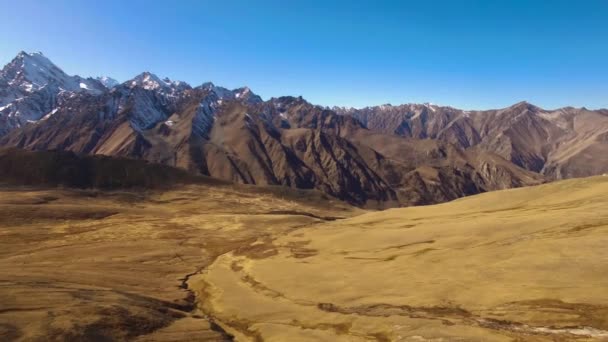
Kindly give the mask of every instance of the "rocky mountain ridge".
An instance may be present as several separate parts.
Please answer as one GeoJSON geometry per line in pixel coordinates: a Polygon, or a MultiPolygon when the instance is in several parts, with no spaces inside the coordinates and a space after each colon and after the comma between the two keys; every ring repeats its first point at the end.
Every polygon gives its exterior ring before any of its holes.
{"type": "Polygon", "coordinates": [[[163,79],[149,72],[145,72],[121,84],[116,84],[109,79],[91,79],[76,88],[74,82],[84,80],[78,76],[66,76],[59,68],[47,65],[43,68],[51,75],[32,77],[32,73],[13,69],[41,57],[37,55],[19,56],[1,72],[0,82],[5,79],[5,107],[0,112],[0,145],[31,150],[62,150],[85,154],[95,154],[142,159],[238,183],[281,185],[304,189],[313,188],[360,206],[383,207],[441,202],[480,192],[536,184],[550,178],[577,176],[586,166],[580,166],[577,151],[558,150],[563,159],[550,149],[582,133],[590,144],[581,144],[601,152],[602,126],[590,123],[608,116],[605,112],[564,109],[562,114],[544,111],[525,103],[494,111],[464,111],[430,104],[370,107],[362,110],[316,106],[299,97],[279,97],[265,101],[246,87],[230,90],[207,82],[195,88],[184,82],[163,79]],[[11,92],[21,92],[22,97],[11,100],[11,92]],[[22,102],[30,104],[27,111],[19,110],[22,102]],[[32,92],[24,91],[26,82],[32,84],[32,92]],[[550,164],[564,159],[566,164],[550,164]],[[49,80],[45,85],[34,80],[49,80]]]}
{"type": "Polygon", "coordinates": [[[545,175],[550,179],[558,179],[596,175],[608,172],[608,165],[606,137],[608,133],[608,111],[569,107],[552,110],[545,110],[524,101],[503,109],[478,111],[468,111],[433,105],[411,105],[392,106],[388,105],[358,109],[335,108],[336,113],[352,116],[360,120],[370,130],[417,139],[435,139],[451,143],[463,149],[478,147],[484,150],[495,153],[525,169],[545,175]]]}

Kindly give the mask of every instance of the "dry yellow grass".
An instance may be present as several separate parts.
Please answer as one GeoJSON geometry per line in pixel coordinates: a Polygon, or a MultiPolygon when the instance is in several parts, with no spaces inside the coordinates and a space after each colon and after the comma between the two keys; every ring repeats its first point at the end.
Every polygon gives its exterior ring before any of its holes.
{"type": "Polygon", "coordinates": [[[102,340],[173,341],[213,340],[264,341],[537,341],[608,340],[608,251],[608,177],[596,177],[478,195],[440,205],[365,213],[314,194],[295,195],[288,190],[222,186],[190,186],[167,192],[107,192],[62,190],[0,189],[0,334],[0,341],[81,341],[102,340]],[[351,217],[332,222],[332,217],[351,217]]]}
{"type": "Polygon", "coordinates": [[[309,193],[299,199],[287,190],[249,187],[205,186],[196,185],[167,192],[107,192],[66,190],[0,189],[0,336],[0,341],[120,341],[124,340],[157,341],[225,340],[231,338],[209,320],[205,313],[197,310],[195,300],[186,283],[188,277],[201,271],[219,255],[301,227],[322,222],[324,216],[350,216],[358,211],[339,203],[309,193]]]}
{"type": "Polygon", "coordinates": [[[608,176],[558,182],[529,188],[494,192],[433,206],[389,210],[316,225],[257,241],[246,248],[220,255],[204,272],[189,279],[190,288],[196,289],[199,305],[239,341],[367,341],[545,341],[608,340],[608,176]]]}

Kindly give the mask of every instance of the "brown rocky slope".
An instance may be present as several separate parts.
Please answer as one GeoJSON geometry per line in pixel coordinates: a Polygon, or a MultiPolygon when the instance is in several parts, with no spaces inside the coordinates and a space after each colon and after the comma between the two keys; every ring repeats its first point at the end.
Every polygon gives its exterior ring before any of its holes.
{"type": "Polygon", "coordinates": [[[300,188],[314,188],[354,204],[382,207],[400,205],[435,203],[485,191],[539,183],[542,178],[502,160],[499,156],[487,153],[477,155],[461,151],[450,143],[409,139],[370,131],[358,120],[312,105],[300,98],[285,97],[268,101],[227,98],[216,89],[204,86],[185,90],[169,98],[166,90],[148,89],[128,82],[100,96],[78,94],[70,98],[50,117],[12,132],[1,139],[0,144],[34,150],[56,149],[84,153],[136,158],[183,168],[193,172],[239,183],[270,185],[276,184],[300,188]]]}
{"type": "Polygon", "coordinates": [[[357,118],[369,129],[387,134],[391,134],[420,139],[431,138],[451,143],[463,149],[477,147],[485,151],[495,153],[525,169],[545,175],[550,179],[581,177],[601,174],[608,171],[608,139],[608,111],[568,107],[555,110],[545,110],[524,101],[503,109],[482,111],[466,111],[453,108],[429,104],[421,105],[410,104],[397,106],[386,105],[359,109],[333,108],[339,113],[357,118]]]}

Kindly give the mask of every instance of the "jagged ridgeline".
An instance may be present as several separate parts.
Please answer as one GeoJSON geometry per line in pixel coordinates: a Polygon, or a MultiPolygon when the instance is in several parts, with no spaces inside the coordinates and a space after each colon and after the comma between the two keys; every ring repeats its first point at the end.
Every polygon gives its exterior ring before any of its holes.
{"type": "Polygon", "coordinates": [[[261,185],[280,185],[303,189],[314,189],[359,206],[380,207],[438,203],[481,192],[537,184],[548,180],[608,173],[608,112],[604,110],[593,111],[582,108],[566,108],[548,111],[524,102],[501,110],[467,111],[430,104],[386,105],[361,109],[316,106],[299,97],[281,97],[264,100],[246,87],[230,90],[207,82],[195,87],[145,72],[123,83],[104,77],[94,79],[68,75],[41,54],[22,52],[0,72],[0,145],[31,150],[58,150],[78,153],[138,159],[182,169],[194,175],[206,175],[231,182],[261,185]]]}

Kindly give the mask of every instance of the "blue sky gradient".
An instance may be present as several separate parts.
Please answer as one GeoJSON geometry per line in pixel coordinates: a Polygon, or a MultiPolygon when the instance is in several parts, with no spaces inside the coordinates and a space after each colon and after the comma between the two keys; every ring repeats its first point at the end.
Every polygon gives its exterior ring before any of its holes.
{"type": "Polygon", "coordinates": [[[41,51],[68,73],[89,76],[108,75],[122,82],[145,70],[195,85],[208,81],[231,88],[247,85],[264,98],[283,95],[301,95],[313,103],[325,105],[363,106],[387,103],[430,102],[467,109],[501,108],[524,99],[547,109],[570,105],[608,109],[608,1],[540,1],[534,0],[438,1],[262,1],[142,1],[0,0],[0,33],[0,63],[7,64],[20,50],[41,51]]]}

